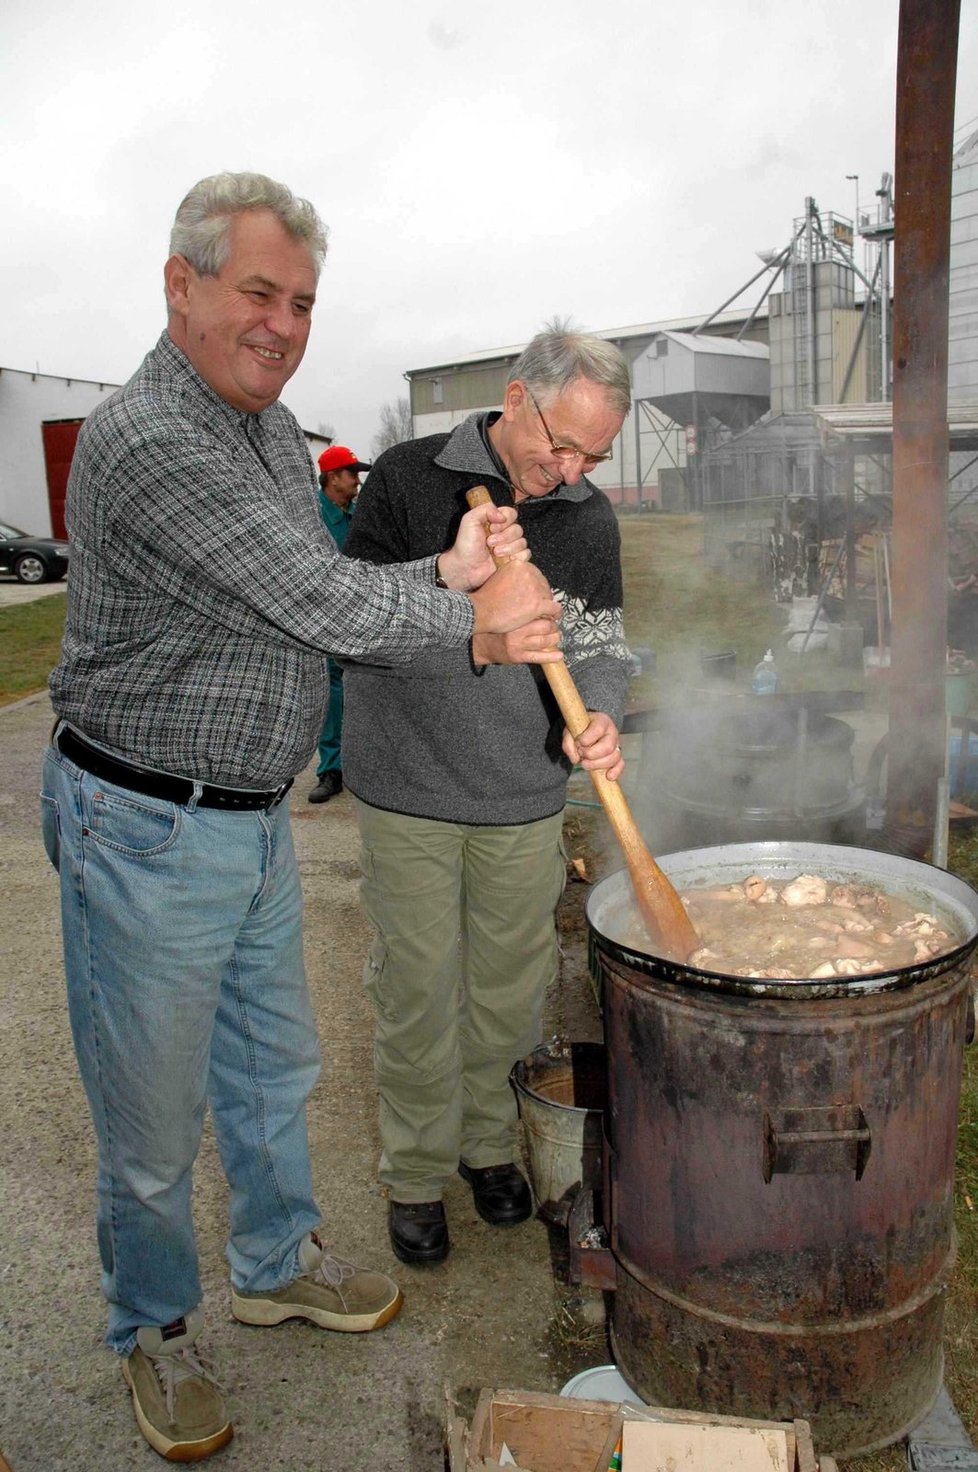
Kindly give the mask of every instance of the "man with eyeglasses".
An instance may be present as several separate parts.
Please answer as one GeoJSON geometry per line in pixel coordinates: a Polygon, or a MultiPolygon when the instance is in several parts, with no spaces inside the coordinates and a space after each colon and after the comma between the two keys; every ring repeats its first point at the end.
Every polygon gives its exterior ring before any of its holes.
{"type": "Polygon", "coordinates": [[[566,877],[561,835],[567,778],[574,763],[617,780],[623,769],[618,734],[628,679],[617,524],[610,502],[587,478],[587,472],[609,458],[631,400],[628,366],[613,344],[553,325],[535,337],[510,372],[501,412],[475,413],[451,431],[393,447],[379,458],[366,481],[345,552],[363,560],[388,563],[430,554],[451,543],[472,486],[485,485],[498,505],[516,505],[533,558],[563,606],[563,651],[592,719],[576,741],[564,727],[546,682],[529,670],[488,668],[453,652],[421,657],[395,670],[367,662],[348,664],[343,751],[344,784],[355,796],[362,843],[362,899],[376,933],[364,976],[376,1013],[375,1067],[380,1097],[381,1179],[388,1187],[390,1241],[399,1260],[418,1265],[440,1262],[450,1249],[442,1192],[457,1170],[470,1185],[478,1214],[491,1225],[515,1225],[532,1213],[530,1190],[515,1163],[517,1112],[508,1072],[538,1042],[544,995],[558,972],[555,911],[566,877]]]}

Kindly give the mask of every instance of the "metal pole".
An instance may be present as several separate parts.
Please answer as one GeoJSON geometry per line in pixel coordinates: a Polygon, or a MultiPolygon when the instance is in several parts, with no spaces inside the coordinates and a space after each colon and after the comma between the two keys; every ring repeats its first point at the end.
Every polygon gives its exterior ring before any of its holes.
{"type": "Polygon", "coordinates": [[[736,341],[741,341],[746,333],[752,327],[758,312],[779,279],[785,271],[791,250],[789,245],[771,264],[770,269],[772,273],[770,280],[766,283],[760,298],[751,311],[748,317],[736,335],[736,341]]]}
{"type": "Polygon", "coordinates": [[[844,553],[846,544],[842,538],[836,551],[831,564],[820,587],[814,611],[798,655],[804,655],[810,638],[822,609],[825,597],[844,553]]]}
{"type": "Polygon", "coordinates": [[[846,180],[854,182],[855,198],[854,228],[853,251],[853,256],[855,253],[855,241],[859,233],[859,174],[853,174],[851,175],[846,175],[846,180]]]}
{"type": "Polygon", "coordinates": [[[879,272],[879,262],[872,281],[868,285],[868,291],[856,336],[850,356],[841,388],[839,394],[839,402],[844,403],[858,358],[860,349],[865,333],[875,291],[875,285],[879,272]]]}
{"type": "Polygon", "coordinates": [[[806,269],[807,287],[806,298],[807,365],[809,396],[808,403],[798,407],[809,408],[817,402],[816,367],[816,359],[814,333],[815,327],[814,297],[815,287],[815,272],[813,255],[814,243],[812,222],[815,205],[814,199],[810,197],[806,199],[806,242],[807,258],[806,269]]]}
{"type": "Polygon", "coordinates": [[[856,573],[855,491],[855,455],[853,445],[850,443],[845,445],[842,458],[842,471],[844,478],[846,502],[845,554],[846,560],[845,601],[845,618],[847,622],[854,622],[857,616],[856,573]]]}
{"type": "Polygon", "coordinates": [[[946,563],[948,304],[953,129],[959,0],[901,0],[898,44],[895,166],[895,262],[893,338],[893,511],[891,656],[887,826],[900,828],[922,855],[932,835],[938,781],[945,771],[946,563]]]}
{"type": "Polygon", "coordinates": [[[766,262],[754,275],[719,307],[715,310],[694,329],[692,335],[697,336],[720,315],[729,305],[735,301],[755,282],[771,268],[766,262]]]}
{"type": "MultiPolygon", "coordinates": [[[[880,242],[880,302],[881,402],[888,402],[891,398],[891,371],[889,322],[891,293],[890,288],[889,241],[884,234],[880,242]]],[[[884,186],[879,192],[882,202],[881,211],[883,224],[889,224],[892,218],[888,176],[884,176],[884,186]]],[[[953,0],[956,5],[960,0],[953,0]]]]}
{"type": "Polygon", "coordinates": [[[946,869],[948,856],[949,792],[949,785],[947,777],[943,777],[938,781],[936,799],[935,823],[932,844],[932,862],[938,867],[946,869]]]}
{"type": "Polygon", "coordinates": [[[633,404],[634,416],[636,480],[637,492],[637,504],[640,510],[643,503],[643,486],[641,456],[641,401],[635,400],[633,404]]]}

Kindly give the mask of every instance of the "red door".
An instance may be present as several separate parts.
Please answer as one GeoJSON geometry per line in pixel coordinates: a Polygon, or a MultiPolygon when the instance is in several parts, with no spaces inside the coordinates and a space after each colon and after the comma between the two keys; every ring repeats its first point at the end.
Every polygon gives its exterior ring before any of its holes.
{"type": "Polygon", "coordinates": [[[77,436],[84,419],[42,421],[42,433],[52,533],[55,538],[65,538],[67,534],[64,517],[64,508],[67,484],[77,436]]]}

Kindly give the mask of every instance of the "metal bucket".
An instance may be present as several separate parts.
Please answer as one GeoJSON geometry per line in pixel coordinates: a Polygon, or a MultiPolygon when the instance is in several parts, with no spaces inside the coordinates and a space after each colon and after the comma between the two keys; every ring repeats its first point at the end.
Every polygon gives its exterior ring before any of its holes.
{"type": "Polygon", "coordinates": [[[700,656],[700,665],[702,673],[705,677],[733,681],[736,677],[736,668],[737,658],[736,651],[725,651],[718,653],[700,656]]]}
{"type": "Polygon", "coordinates": [[[511,1074],[525,1135],[530,1179],[540,1216],[556,1224],[565,1225],[575,1197],[582,1188],[599,1188],[602,1168],[602,1113],[606,1099],[605,1050],[601,1044],[556,1041],[541,1047],[515,1065],[511,1074]]]}
{"type": "Polygon", "coordinates": [[[897,1441],[928,1412],[941,1386],[945,1289],[954,1254],[952,1203],[955,1140],[970,983],[969,960],[978,936],[978,895],[944,871],[885,853],[804,843],[754,843],[682,852],[659,861],[677,887],[736,882],[755,872],[780,880],[809,871],[838,882],[868,881],[942,916],[961,944],[928,964],[877,975],[819,981],[751,980],[676,965],[628,947],[622,923],[632,909],[627,875],[617,874],[594,888],[586,909],[603,981],[609,1083],[605,1209],[617,1269],[611,1344],[621,1372],[644,1400],[740,1416],[808,1420],[825,1452],[852,1455],[897,1441]]]}

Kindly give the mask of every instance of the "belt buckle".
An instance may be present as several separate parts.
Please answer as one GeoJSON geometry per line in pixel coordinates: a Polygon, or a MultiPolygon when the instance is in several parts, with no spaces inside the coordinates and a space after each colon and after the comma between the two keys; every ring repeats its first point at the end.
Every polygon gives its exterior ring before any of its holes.
{"type": "Polygon", "coordinates": [[[270,813],[284,799],[293,784],[294,779],[290,779],[276,790],[266,806],[265,811],[270,813]]]}

